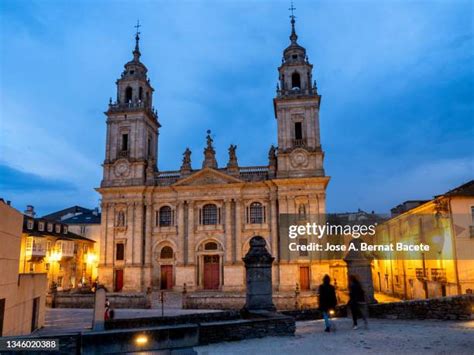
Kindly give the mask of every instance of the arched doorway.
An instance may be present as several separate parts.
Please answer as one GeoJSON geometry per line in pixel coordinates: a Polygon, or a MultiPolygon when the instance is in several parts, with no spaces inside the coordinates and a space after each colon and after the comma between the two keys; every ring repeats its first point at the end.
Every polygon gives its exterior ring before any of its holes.
{"type": "Polygon", "coordinates": [[[154,290],[171,290],[175,285],[175,256],[174,245],[167,242],[163,243],[160,243],[154,247],[153,256],[153,263],[152,280],[151,284],[154,290]]]}
{"type": "Polygon", "coordinates": [[[164,264],[164,262],[173,260],[173,249],[169,246],[164,246],[160,252],[160,259],[162,263],[160,267],[160,289],[164,290],[168,290],[173,288],[173,264],[164,264]]]}
{"type": "Polygon", "coordinates": [[[219,243],[215,241],[207,241],[202,243],[198,251],[199,265],[199,283],[204,290],[217,290],[221,288],[223,277],[223,264],[222,260],[223,254],[223,250],[219,243]]]}

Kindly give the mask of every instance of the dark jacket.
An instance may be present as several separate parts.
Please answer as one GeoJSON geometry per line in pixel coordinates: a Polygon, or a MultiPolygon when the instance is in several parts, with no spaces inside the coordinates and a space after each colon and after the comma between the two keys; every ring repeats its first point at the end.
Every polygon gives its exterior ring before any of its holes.
{"type": "Polygon", "coordinates": [[[356,304],[356,303],[365,302],[365,294],[359,282],[351,282],[349,286],[349,303],[356,304]]]}
{"type": "Polygon", "coordinates": [[[327,311],[334,308],[337,304],[337,300],[334,286],[333,286],[329,284],[321,284],[319,287],[319,309],[322,311],[327,311]]]}

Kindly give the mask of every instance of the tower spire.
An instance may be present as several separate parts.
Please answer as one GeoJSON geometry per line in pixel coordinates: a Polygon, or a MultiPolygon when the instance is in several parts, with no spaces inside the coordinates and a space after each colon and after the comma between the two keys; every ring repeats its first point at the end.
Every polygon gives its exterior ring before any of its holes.
{"type": "Polygon", "coordinates": [[[291,26],[292,28],[290,38],[292,44],[295,43],[296,43],[297,39],[298,36],[296,35],[295,26],[295,20],[296,16],[294,14],[294,10],[296,10],[296,8],[294,6],[293,1],[291,1],[291,7],[288,9],[291,13],[291,15],[289,16],[291,20],[291,26]]]}
{"type": "Polygon", "coordinates": [[[135,48],[133,52],[134,57],[134,61],[139,61],[139,59],[141,55],[139,48],[139,46],[140,34],[139,29],[141,26],[139,22],[139,20],[137,20],[137,24],[134,26],[136,29],[135,39],[136,43],[135,44],[135,48]]]}

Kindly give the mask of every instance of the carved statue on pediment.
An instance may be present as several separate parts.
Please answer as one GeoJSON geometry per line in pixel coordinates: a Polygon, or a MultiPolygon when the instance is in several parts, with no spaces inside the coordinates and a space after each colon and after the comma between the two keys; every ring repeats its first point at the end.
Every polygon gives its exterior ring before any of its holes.
{"type": "Polygon", "coordinates": [[[187,147],[185,151],[183,154],[183,158],[182,163],[181,170],[191,170],[191,155],[192,153],[190,149],[188,148],[187,147]]]}
{"type": "Polygon", "coordinates": [[[229,160],[227,166],[228,169],[234,170],[238,169],[238,163],[236,153],[237,146],[231,144],[228,150],[229,154],[229,160]]]}
{"type": "Polygon", "coordinates": [[[217,162],[215,156],[215,151],[212,145],[213,141],[211,137],[211,132],[212,131],[208,130],[206,140],[207,138],[207,145],[205,149],[204,150],[204,159],[202,167],[205,168],[212,168],[217,169],[217,162]]]}

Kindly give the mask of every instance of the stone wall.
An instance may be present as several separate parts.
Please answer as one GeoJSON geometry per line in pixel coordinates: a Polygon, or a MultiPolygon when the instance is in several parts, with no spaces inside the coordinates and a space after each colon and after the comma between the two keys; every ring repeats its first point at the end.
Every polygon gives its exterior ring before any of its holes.
{"type": "MultiPolygon", "coordinates": [[[[226,292],[215,293],[207,292],[197,292],[188,294],[184,300],[184,308],[191,309],[215,309],[238,310],[242,309],[245,304],[246,297],[244,293],[226,292]]],[[[278,310],[308,309],[315,308],[317,305],[317,297],[315,292],[309,292],[301,293],[296,297],[294,292],[275,292],[273,295],[273,303],[278,310]]]]}
{"type": "MultiPolygon", "coordinates": [[[[54,295],[48,295],[47,302],[47,306],[55,308],[94,308],[94,293],[86,294],[59,292],[54,295]]],[[[150,302],[145,293],[107,293],[106,297],[108,298],[111,304],[112,308],[126,308],[139,309],[150,308],[150,302]]]]}
{"type": "Polygon", "coordinates": [[[414,300],[398,302],[369,305],[369,311],[370,317],[378,318],[401,319],[430,319],[453,320],[463,320],[473,318],[474,312],[474,295],[467,295],[446,297],[420,300],[414,300]]]}

